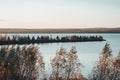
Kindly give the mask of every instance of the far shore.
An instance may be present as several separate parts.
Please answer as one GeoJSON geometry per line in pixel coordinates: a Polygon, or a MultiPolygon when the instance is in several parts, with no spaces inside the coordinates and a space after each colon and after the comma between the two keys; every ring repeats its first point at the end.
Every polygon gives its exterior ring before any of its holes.
{"type": "Polygon", "coordinates": [[[120,28],[86,28],[72,29],[53,29],[49,28],[51,29],[0,29],[0,33],[120,33],[120,28]]]}

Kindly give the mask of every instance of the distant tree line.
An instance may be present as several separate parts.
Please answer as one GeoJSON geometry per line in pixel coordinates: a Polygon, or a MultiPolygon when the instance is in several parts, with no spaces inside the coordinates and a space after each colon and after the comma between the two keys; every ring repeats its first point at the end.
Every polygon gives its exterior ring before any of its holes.
{"type": "Polygon", "coordinates": [[[103,37],[101,36],[78,36],[74,35],[72,36],[68,36],[62,37],[56,36],[56,38],[52,38],[52,36],[48,37],[50,36],[43,36],[39,37],[41,36],[33,37],[35,36],[30,37],[29,35],[27,36],[17,36],[13,35],[12,37],[8,36],[4,35],[6,36],[0,36],[0,45],[2,45],[7,44],[5,45],[10,44],[24,44],[39,43],[44,43],[59,42],[72,42],[87,41],[104,41],[103,37]]]}

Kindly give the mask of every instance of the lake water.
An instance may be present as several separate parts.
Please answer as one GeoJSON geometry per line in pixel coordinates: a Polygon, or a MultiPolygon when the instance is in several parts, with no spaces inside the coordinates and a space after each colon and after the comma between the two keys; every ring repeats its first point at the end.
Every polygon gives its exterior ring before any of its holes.
{"type": "MultiPolygon", "coordinates": [[[[103,48],[107,41],[107,43],[109,43],[112,50],[113,57],[114,56],[116,56],[120,50],[120,34],[106,34],[102,33],[96,34],[91,33],[93,34],[87,34],[89,33],[84,34],[78,33],[79,34],[74,33],[73,35],[73,33],[69,34],[64,33],[49,34],[45,33],[47,34],[19,34],[23,36],[30,35],[32,38],[32,36],[36,36],[35,37],[43,35],[43,36],[47,35],[48,36],[52,35],[53,38],[57,36],[61,37],[64,36],[79,35],[79,36],[81,35],[88,36],[92,35],[94,36],[98,35],[102,35],[105,40],[106,38],[106,41],[100,42],[77,42],[61,43],[51,43],[39,44],[39,50],[44,58],[46,65],[46,74],[49,75],[51,73],[50,60],[51,59],[55,56],[56,51],[60,49],[60,47],[62,47],[66,49],[68,51],[70,50],[72,46],[75,46],[77,51],[77,54],[80,60],[80,61],[84,66],[84,68],[81,68],[82,72],[84,75],[84,76],[88,76],[88,75],[91,71],[93,67],[98,59],[100,54],[101,53],[103,48]]],[[[8,34],[11,35],[13,34],[8,34]]]]}

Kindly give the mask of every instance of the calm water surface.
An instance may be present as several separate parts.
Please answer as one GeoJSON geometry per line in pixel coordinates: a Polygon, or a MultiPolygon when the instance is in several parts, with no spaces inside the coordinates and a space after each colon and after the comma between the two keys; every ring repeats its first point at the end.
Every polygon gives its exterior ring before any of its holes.
{"type": "MultiPolygon", "coordinates": [[[[77,42],[69,43],[71,42],[67,43],[53,43],[39,44],[39,50],[44,58],[46,65],[46,74],[49,75],[51,73],[50,60],[51,59],[55,56],[56,51],[60,49],[60,47],[62,47],[66,49],[68,51],[70,50],[72,46],[75,46],[77,50],[77,54],[80,60],[80,61],[84,66],[85,67],[81,69],[81,70],[84,75],[84,76],[88,76],[88,75],[91,71],[93,67],[98,59],[100,54],[101,53],[103,48],[107,41],[107,43],[109,43],[112,50],[113,57],[114,56],[116,56],[120,50],[120,34],[103,34],[105,33],[99,34],[79,34],[81,33],[77,34],[76,33],[74,34],[63,34],[63,33],[61,34],[57,33],[59,34],[55,33],[57,34],[19,34],[23,36],[30,35],[32,38],[32,36],[36,36],[35,37],[43,35],[44,36],[48,36],[52,35],[52,38],[55,38],[57,36],[61,37],[64,36],[79,35],[79,36],[81,35],[88,36],[92,35],[94,36],[98,35],[102,35],[105,40],[106,38],[106,41],[100,42],[77,42]]],[[[13,34],[8,34],[11,35],[13,34]]]]}

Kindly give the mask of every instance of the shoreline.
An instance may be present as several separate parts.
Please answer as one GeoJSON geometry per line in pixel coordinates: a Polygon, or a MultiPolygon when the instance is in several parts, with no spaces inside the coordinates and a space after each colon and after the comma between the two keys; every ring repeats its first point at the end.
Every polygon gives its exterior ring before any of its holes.
{"type": "Polygon", "coordinates": [[[11,29],[13,28],[9,29],[5,28],[7,29],[0,29],[0,33],[120,33],[120,28],[86,28],[72,29],[11,29]]]}

